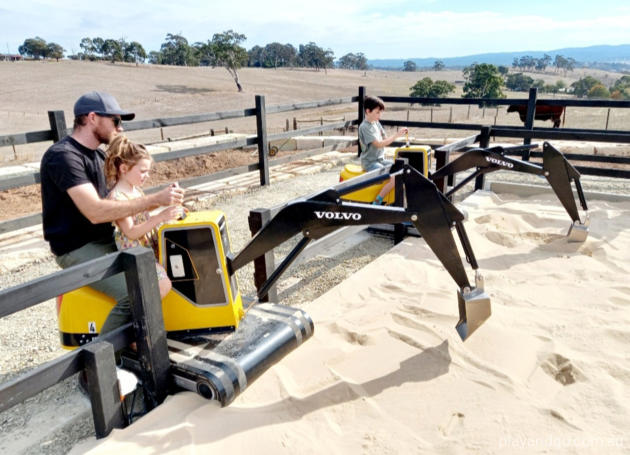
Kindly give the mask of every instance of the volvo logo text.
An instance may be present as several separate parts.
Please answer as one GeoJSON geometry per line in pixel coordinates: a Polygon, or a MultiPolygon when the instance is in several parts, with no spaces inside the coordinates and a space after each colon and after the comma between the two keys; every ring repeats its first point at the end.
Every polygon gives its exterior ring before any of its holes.
{"type": "Polygon", "coordinates": [[[361,220],[362,216],[360,213],[342,212],[318,211],[314,212],[318,219],[341,220],[354,220],[356,221],[361,220]]]}
{"type": "Polygon", "coordinates": [[[486,156],[485,158],[487,162],[488,162],[499,165],[500,166],[509,168],[513,168],[514,166],[512,163],[501,160],[491,157],[486,156]]]}

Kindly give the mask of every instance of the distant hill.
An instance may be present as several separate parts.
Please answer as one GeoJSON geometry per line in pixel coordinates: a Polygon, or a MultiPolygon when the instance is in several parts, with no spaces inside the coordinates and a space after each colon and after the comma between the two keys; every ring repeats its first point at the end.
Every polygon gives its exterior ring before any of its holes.
{"type": "Polygon", "coordinates": [[[530,56],[536,58],[540,58],[547,54],[553,58],[556,54],[567,58],[571,57],[582,66],[593,66],[593,62],[598,64],[595,66],[618,66],[630,68],[630,44],[622,45],[601,45],[577,48],[566,48],[544,51],[527,51],[478,54],[458,57],[444,58],[437,57],[423,58],[389,59],[368,59],[368,64],[376,68],[389,69],[401,69],[405,61],[411,60],[420,68],[432,67],[436,60],[440,60],[448,67],[463,67],[475,63],[486,63],[510,66],[515,58],[519,58],[523,56],[530,56]]]}

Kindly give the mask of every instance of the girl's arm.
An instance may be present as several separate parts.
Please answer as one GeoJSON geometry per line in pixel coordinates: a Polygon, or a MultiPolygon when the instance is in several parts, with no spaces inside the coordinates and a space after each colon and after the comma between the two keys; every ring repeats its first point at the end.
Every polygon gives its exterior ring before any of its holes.
{"type": "Polygon", "coordinates": [[[143,236],[162,223],[171,220],[176,219],[180,212],[180,208],[177,206],[171,206],[166,208],[157,214],[151,217],[146,221],[136,225],[133,221],[133,217],[127,217],[116,220],[115,222],[123,234],[131,240],[135,240],[143,236]]]}

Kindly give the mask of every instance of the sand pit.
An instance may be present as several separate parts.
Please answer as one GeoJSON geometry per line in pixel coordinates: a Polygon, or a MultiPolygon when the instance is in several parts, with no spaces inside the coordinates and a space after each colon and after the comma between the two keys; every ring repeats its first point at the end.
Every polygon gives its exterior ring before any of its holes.
{"type": "Polygon", "coordinates": [[[229,407],[223,409],[191,393],[179,393],[128,428],[114,432],[104,441],[84,441],[72,453],[347,453],[626,453],[630,447],[630,376],[628,346],[630,339],[630,202],[590,201],[591,231],[585,244],[567,243],[564,235],[571,221],[554,197],[538,196],[527,199],[478,191],[461,205],[470,214],[466,227],[493,302],[493,317],[463,344],[454,329],[457,319],[455,285],[421,239],[409,238],[306,307],[316,324],[315,337],[265,374],[229,407]]]}

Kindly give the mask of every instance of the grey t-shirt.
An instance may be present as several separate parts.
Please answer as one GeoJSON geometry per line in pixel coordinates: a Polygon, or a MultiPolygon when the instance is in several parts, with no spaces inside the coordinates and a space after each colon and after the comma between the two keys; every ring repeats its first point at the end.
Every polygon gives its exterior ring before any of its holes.
{"type": "Polygon", "coordinates": [[[364,119],[359,128],[359,140],[362,152],[360,157],[362,168],[367,169],[376,162],[382,161],[384,157],[384,147],[377,148],[373,144],[374,141],[382,141],[385,137],[385,132],[381,124],[377,121],[372,123],[364,119]]]}

